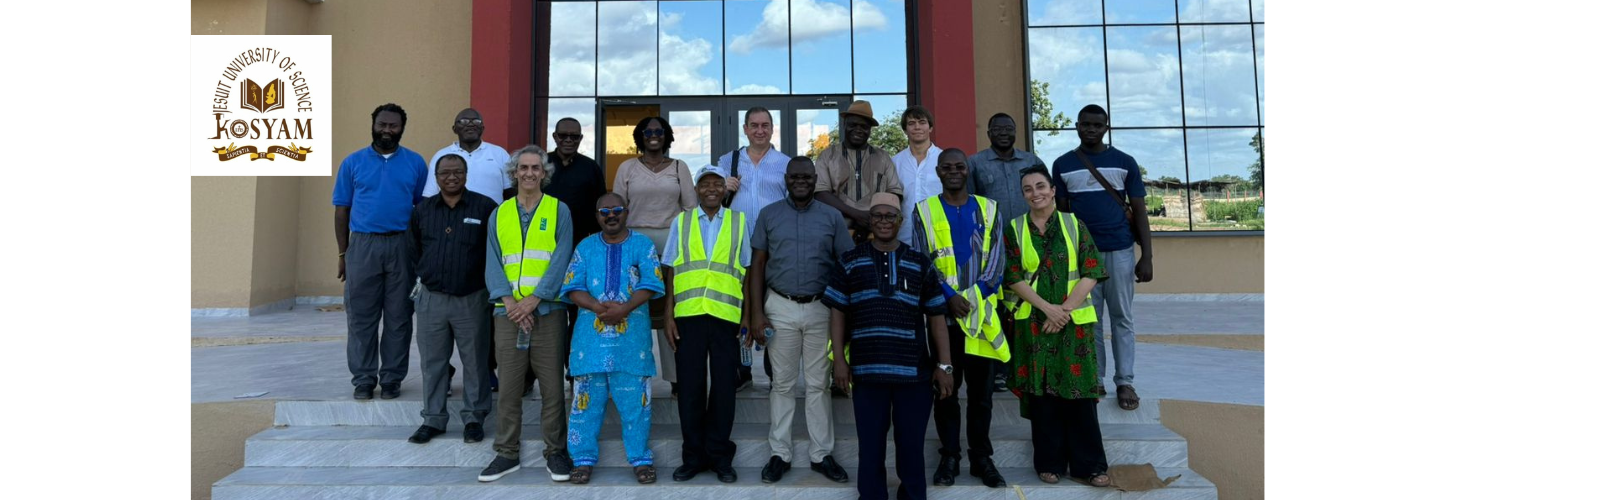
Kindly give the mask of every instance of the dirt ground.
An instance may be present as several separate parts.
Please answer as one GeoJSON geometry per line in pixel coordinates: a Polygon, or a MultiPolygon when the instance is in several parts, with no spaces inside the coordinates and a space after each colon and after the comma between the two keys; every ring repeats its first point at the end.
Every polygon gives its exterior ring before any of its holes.
{"type": "Polygon", "coordinates": [[[195,500],[209,500],[211,496],[211,485],[235,471],[243,467],[244,447],[246,438],[270,427],[273,421],[275,401],[239,401],[235,402],[201,403],[191,404],[191,498],[195,500]]]}
{"type": "Polygon", "coordinates": [[[1190,468],[1217,485],[1219,500],[1258,500],[1264,498],[1264,406],[1241,405],[1199,402],[1166,399],[1161,401],[1161,420],[1164,425],[1188,440],[1190,468]]]}

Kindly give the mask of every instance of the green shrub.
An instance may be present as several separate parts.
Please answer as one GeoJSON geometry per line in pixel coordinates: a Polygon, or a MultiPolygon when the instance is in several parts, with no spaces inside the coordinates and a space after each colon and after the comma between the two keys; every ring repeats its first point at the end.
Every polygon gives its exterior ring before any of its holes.
{"type": "Polygon", "coordinates": [[[1152,210],[1158,209],[1164,206],[1164,197],[1154,195],[1146,196],[1146,205],[1147,209],[1152,210]]]}
{"type": "Polygon", "coordinates": [[[1204,207],[1207,220],[1217,222],[1225,220],[1242,221],[1257,218],[1258,210],[1262,202],[1258,200],[1235,201],[1234,202],[1207,200],[1204,207]]]}

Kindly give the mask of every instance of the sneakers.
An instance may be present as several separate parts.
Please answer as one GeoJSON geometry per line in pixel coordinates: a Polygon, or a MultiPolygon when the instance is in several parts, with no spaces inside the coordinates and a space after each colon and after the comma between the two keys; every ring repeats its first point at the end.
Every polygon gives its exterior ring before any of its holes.
{"type": "Polygon", "coordinates": [[[996,373],[993,384],[993,392],[997,393],[1008,392],[1009,388],[1007,387],[1006,374],[1002,372],[1003,373],[996,373]]]}
{"type": "Polygon", "coordinates": [[[949,486],[953,485],[955,476],[959,475],[959,469],[960,459],[953,456],[943,456],[940,461],[932,478],[932,484],[936,486],[949,486]]]}
{"type": "Polygon", "coordinates": [[[811,463],[811,469],[822,474],[829,479],[835,482],[842,483],[848,482],[848,474],[830,455],[825,457],[821,462],[815,462],[811,463]]]}
{"type": "Polygon", "coordinates": [[[573,465],[571,459],[565,450],[545,454],[546,468],[552,480],[558,482],[570,481],[573,465]]]}
{"type": "Polygon", "coordinates": [[[383,385],[379,394],[380,398],[385,399],[394,399],[398,397],[400,384],[396,383],[383,385]]]}
{"type": "Polygon", "coordinates": [[[761,472],[761,479],[763,483],[775,483],[781,480],[783,476],[790,468],[790,463],[774,455],[769,460],[766,466],[764,466],[761,472]]]}
{"type": "Polygon", "coordinates": [[[371,384],[363,384],[355,386],[353,398],[357,400],[371,400],[373,397],[373,393],[375,386],[371,384]]]}
{"type": "Polygon", "coordinates": [[[520,470],[520,460],[503,457],[497,455],[488,467],[483,470],[478,477],[478,481],[483,482],[489,482],[497,480],[510,473],[520,470]]]}
{"type": "Polygon", "coordinates": [[[1002,488],[1006,486],[1006,482],[995,466],[991,458],[986,457],[982,458],[972,458],[970,472],[972,476],[980,478],[985,486],[992,488],[1002,488]]]}

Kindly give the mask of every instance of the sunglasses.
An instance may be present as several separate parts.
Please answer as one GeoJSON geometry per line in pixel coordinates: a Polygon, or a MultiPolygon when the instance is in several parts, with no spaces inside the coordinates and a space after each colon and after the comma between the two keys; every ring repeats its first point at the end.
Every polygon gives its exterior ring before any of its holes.
{"type": "Polygon", "coordinates": [[[609,217],[617,215],[621,215],[627,211],[626,207],[615,207],[611,208],[603,208],[596,210],[600,215],[605,217],[609,217]]]}
{"type": "Polygon", "coordinates": [[[642,132],[642,136],[647,137],[661,137],[665,136],[665,129],[647,129],[642,132]]]}
{"type": "Polygon", "coordinates": [[[463,126],[481,126],[484,122],[480,119],[470,119],[465,118],[457,120],[457,124],[463,126]]]}
{"type": "Polygon", "coordinates": [[[584,135],[580,134],[556,133],[555,136],[558,140],[567,141],[576,141],[582,139],[584,135]]]}

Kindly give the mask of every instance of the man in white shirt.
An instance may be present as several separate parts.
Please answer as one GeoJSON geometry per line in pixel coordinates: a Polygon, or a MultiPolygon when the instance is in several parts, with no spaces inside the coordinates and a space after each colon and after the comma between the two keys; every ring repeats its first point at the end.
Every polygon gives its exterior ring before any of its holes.
{"type": "Polygon", "coordinates": [[[439,159],[448,154],[456,154],[467,160],[469,176],[465,183],[468,190],[489,197],[498,204],[514,194],[515,189],[506,167],[510,162],[509,156],[503,148],[482,140],[484,123],[479,112],[471,107],[458,112],[451,128],[459,140],[439,150],[428,164],[428,172],[423,197],[440,193],[433,171],[439,159]]]}
{"type": "MultiPolygon", "coordinates": [[[[767,108],[755,106],[745,112],[743,130],[749,142],[748,146],[723,155],[716,164],[721,171],[731,173],[726,180],[726,188],[731,201],[726,205],[732,210],[746,214],[747,231],[753,229],[761,209],[772,203],[784,200],[788,195],[785,177],[790,157],[772,146],[772,135],[776,132],[771,114],[767,108]]],[[[751,367],[740,366],[738,390],[742,391],[750,387],[753,381],[751,367]]],[[[770,380],[772,371],[763,354],[764,369],[770,380]]]]}
{"type": "MultiPolygon", "coordinates": [[[[901,117],[901,126],[907,138],[908,147],[891,158],[904,190],[904,195],[901,200],[903,214],[914,213],[916,204],[931,197],[939,195],[944,189],[935,171],[942,149],[932,144],[933,119],[929,110],[920,105],[913,105],[904,111],[901,117]]],[[[902,243],[911,244],[913,224],[902,224],[898,238],[902,243]]]]}

